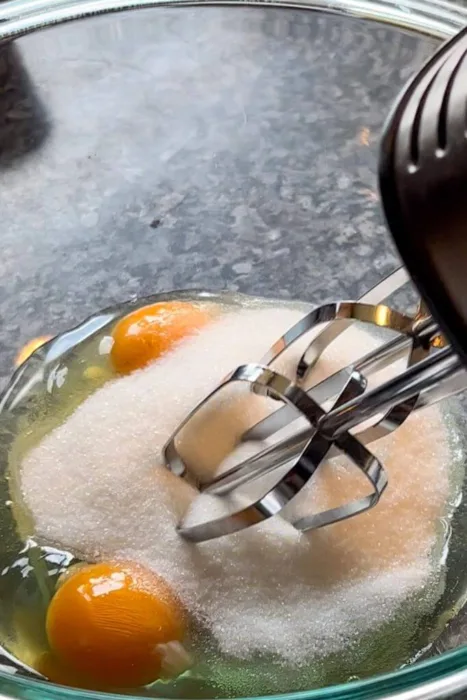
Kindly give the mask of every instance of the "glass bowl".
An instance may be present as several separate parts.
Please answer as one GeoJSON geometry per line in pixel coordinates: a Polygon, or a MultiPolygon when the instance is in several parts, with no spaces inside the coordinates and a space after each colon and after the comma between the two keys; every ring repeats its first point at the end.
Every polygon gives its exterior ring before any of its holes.
{"type": "MultiPolygon", "coordinates": [[[[87,2],[16,0],[0,6],[0,201],[2,216],[0,375],[7,384],[16,350],[31,337],[52,334],[58,349],[66,331],[104,307],[164,291],[199,288],[321,303],[334,298],[355,298],[399,264],[379,207],[376,177],[379,132],[393,99],[406,81],[442,39],[466,24],[467,9],[447,3],[349,1],[216,3],[91,0],[87,2]]],[[[453,696],[467,687],[466,625],[461,612],[429,650],[431,656],[392,673],[341,685],[280,696],[293,698],[429,698],[453,696]]],[[[102,697],[35,680],[15,671],[5,655],[0,670],[0,692],[7,698],[102,697]]]]}

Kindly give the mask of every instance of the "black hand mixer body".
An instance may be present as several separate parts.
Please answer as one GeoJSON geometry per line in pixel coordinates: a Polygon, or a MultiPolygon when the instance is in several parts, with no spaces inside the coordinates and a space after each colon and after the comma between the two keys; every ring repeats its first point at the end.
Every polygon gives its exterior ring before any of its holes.
{"type": "Polygon", "coordinates": [[[467,27],[442,46],[405,88],[387,122],[382,139],[379,174],[383,206],[388,226],[405,265],[432,314],[464,362],[467,363],[467,27]]]}

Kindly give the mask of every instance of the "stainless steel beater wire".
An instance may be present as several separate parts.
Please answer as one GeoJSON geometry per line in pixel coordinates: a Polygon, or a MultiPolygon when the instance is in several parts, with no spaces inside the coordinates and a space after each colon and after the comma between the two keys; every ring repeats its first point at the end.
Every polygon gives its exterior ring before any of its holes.
{"type": "MultiPolygon", "coordinates": [[[[378,347],[363,357],[354,365],[354,369],[361,372],[376,372],[384,368],[389,364],[405,357],[407,351],[414,342],[419,347],[431,342],[433,338],[440,333],[439,328],[436,323],[430,316],[417,322],[416,331],[408,336],[401,335],[378,347]]],[[[242,441],[255,440],[263,440],[269,437],[296,418],[295,412],[288,406],[283,406],[247,430],[242,436],[242,441]]],[[[346,370],[341,370],[306,391],[321,405],[334,396],[335,380],[346,370]]],[[[319,336],[321,345],[321,352],[324,351],[324,336],[319,336]]],[[[337,325],[342,322],[336,322],[330,326],[337,325]]],[[[325,337],[327,342],[330,337],[325,337]]],[[[307,349],[303,355],[307,355],[307,349]]]]}
{"type": "Polygon", "coordinates": [[[415,365],[396,377],[384,383],[380,386],[330,412],[319,421],[318,428],[328,439],[333,439],[371,417],[419,394],[433,388],[459,371],[463,366],[456,353],[451,347],[447,347],[415,365]]]}
{"type": "MultiPolygon", "coordinates": [[[[301,357],[297,370],[297,379],[304,380],[328,345],[346,330],[349,326],[349,322],[343,321],[339,323],[328,323],[313,340],[301,357]]],[[[378,305],[411,280],[408,273],[404,267],[400,267],[385,278],[362,296],[359,301],[367,304],[378,305]]]]}
{"type": "Polygon", "coordinates": [[[432,338],[439,333],[439,328],[434,320],[430,317],[420,321],[417,327],[417,332],[407,336],[399,336],[370,352],[355,364],[355,368],[362,373],[369,370],[374,372],[387,367],[388,362],[394,362],[404,355],[404,351],[411,346],[414,341],[420,344],[431,341],[432,338]]]}
{"type": "MultiPolygon", "coordinates": [[[[256,494],[253,504],[232,503],[236,509],[207,521],[194,522],[184,516],[177,530],[188,540],[199,542],[230,534],[259,523],[279,513],[302,489],[311,479],[333,445],[333,441],[329,441],[320,432],[315,432],[302,454],[296,456],[294,463],[271,488],[271,484],[263,485],[261,494],[256,494]]],[[[343,434],[335,441],[337,448],[351,460],[372,486],[372,492],[367,496],[319,513],[304,523],[304,527],[312,529],[353,516],[367,510],[376,504],[387,484],[387,476],[383,466],[375,456],[351,434],[343,434]]],[[[286,377],[262,365],[251,364],[240,366],[225,380],[224,384],[241,381],[250,384],[255,393],[276,398],[295,406],[297,411],[303,415],[311,425],[316,425],[324,410],[297,385],[286,377]]],[[[353,371],[348,384],[350,395],[361,392],[363,378],[353,371]]]]}
{"type": "MultiPolygon", "coordinates": [[[[239,463],[213,479],[201,488],[203,492],[219,495],[223,495],[244,484],[261,477],[265,473],[272,471],[284,465],[304,449],[313,432],[309,427],[267,448],[248,460],[239,463]]],[[[431,341],[433,337],[439,334],[439,327],[430,316],[418,322],[416,337],[400,336],[371,352],[360,360],[354,367],[354,371],[375,371],[385,368],[389,362],[393,362],[404,356],[408,346],[414,341],[420,344],[431,341]]],[[[270,434],[283,428],[288,418],[293,422],[296,418],[295,412],[289,407],[283,407],[251,429],[253,431],[260,426],[267,426],[266,432],[270,434]]],[[[340,372],[327,378],[306,393],[318,401],[317,394],[331,384],[334,377],[339,376],[340,372]]],[[[362,435],[369,437],[368,430],[362,435]]],[[[375,439],[381,436],[374,434],[375,439]]],[[[351,371],[349,366],[346,370],[351,371]]],[[[321,401],[326,399],[322,396],[321,401]]]]}
{"type": "MultiPolygon", "coordinates": [[[[215,479],[202,489],[207,493],[219,496],[226,495],[238,487],[261,477],[266,473],[270,472],[282,467],[297,456],[305,447],[310,437],[310,430],[304,430],[279,443],[274,445],[246,461],[239,464],[215,479]]],[[[453,371],[451,375],[417,396],[416,410],[421,409],[455,394],[467,390],[467,373],[462,364],[458,369],[453,371]]],[[[371,428],[355,436],[365,444],[371,428]]],[[[332,448],[327,458],[335,457],[335,453],[332,448]]],[[[375,440],[382,436],[375,435],[375,440]]]]}

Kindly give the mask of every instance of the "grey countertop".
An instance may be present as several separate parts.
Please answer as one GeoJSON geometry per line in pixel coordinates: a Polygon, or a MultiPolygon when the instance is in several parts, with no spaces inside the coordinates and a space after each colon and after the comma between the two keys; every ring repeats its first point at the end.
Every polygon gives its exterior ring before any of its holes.
{"type": "Polygon", "coordinates": [[[300,297],[317,301],[357,294],[395,266],[396,258],[384,228],[377,195],[376,164],[379,131],[393,97],[434,46],[434,41],[363,21],[307,11],[243,7],[161,8],[90,19],[37,33],[0,48],[0,377],[8,375],[16,348],[35,335],[62,331],[98,308],[129,297],[174,288],[222,288],[278,297],[300,297]]]}

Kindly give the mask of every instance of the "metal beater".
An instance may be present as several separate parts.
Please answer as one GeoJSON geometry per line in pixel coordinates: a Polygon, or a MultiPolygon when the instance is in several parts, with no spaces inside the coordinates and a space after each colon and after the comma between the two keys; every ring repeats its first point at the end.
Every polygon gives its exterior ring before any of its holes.
{"type": "Polygon", "coordinates": [[[280,338],[258,363],[239,366],[186,418],[164,448],[166,463],[171,472],[195,482],[201,492],[238,505],[224,514],[192,522],[187,515],[180,524],[179,531],[188,540],[200,542],[242,530],[281,513],[310,480],[323,463],[339,452],[351,460],[366,478],[371,490],[367,496],[328,510],[288,519],[297,530],[305,532],[353,517],[375,506],[388,483],[384,466],[367,448],[371,443],[397,429],[415,411],[467,389],[467,182],[467,28],[440,48],[404,90],[385,127],[380,158],[380,188],[388,226],[405,263],[357,301],[341,301],[314,308],[280,338]],[[226,470],[207,483],[195,479],[178,453],[177,440],[184,427],[220,390],[239,382],[247,385],[251,392],[276,399],[279,409],[244,433],[240,441],[272,440],[288,425],[289,435],[226,470]],[[306,391],[315,365],[328,345],[356,321],[393,331],[395,338],[306,391]],[[271,364],[296,341],[321,326],[297,364],[294,382],[270,368],[271,364]],[[415,316],[403,315],[382,302],[412,279],[422,298],[415,316]],[[367,383],[373,375],[404,357],[407,369],[370,390],[367,383]],[[255,486],[255,500],[245,505],[241,497],[243,486],[255,486]]]}

